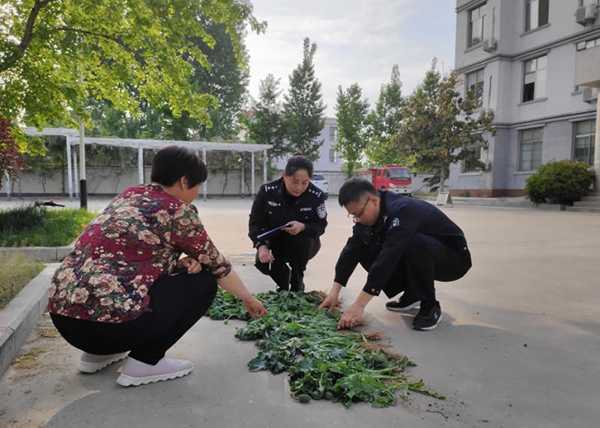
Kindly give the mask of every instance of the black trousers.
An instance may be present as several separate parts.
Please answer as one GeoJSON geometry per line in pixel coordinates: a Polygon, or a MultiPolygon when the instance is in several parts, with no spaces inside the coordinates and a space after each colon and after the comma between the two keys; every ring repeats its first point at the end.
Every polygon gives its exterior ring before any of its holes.
{"type": "Polygon", "coordinates": [[[177,275],[160,277],[150,288],[150,311],[144,313],[136,319],[122,323],[109,323],[75,319],[55,314],[51,314],[54,325],[67,342],[81,350],[93,354],[104,355],[129,351],[132,358],[154,366],[176,342],[204,315],[212,303],[217,290],[217,281],[208,271],[195,274],[182,273],[177,275]]]}
{"type": "MultiPolygon", "coordinates": [[[[422,302],[422,306],[435,303],[436,299],[434,281],[449,282],[462,278],[472,266],[471,256],[464,238],[452,237],[443,241],[429,235],[418,233],[413,238],[409,244],[404,255],[395,267],[391,267],[394,271],[392,277],[382,290],[390,298],[403,291],[416,298],[422,302]]],[[[377,256],[378,251],[366,248],[361,257],[360,263],[367,272],[377,256]]]]}
{"type": "Polygon", "coordinates": [[[316,255],[321,247],[320,240],[306,236],[303,232],[297,235],[292,235],[282,232],[280,235],[270,241],[270,248],[275,259],[272,263],[261,263],[257,255],[255,261],[255,265],[259,271],[271,277],[278,287],[279,290],[289,290],[291,285],[292,291],[303,291],[303,277],[308,261],[316,255]]]}

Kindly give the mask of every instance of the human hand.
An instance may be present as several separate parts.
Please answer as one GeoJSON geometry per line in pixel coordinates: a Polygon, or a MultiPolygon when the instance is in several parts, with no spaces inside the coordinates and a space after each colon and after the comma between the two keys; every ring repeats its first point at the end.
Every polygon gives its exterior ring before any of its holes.
{"type": "Polygon", "coordinates": [[[275,260],[272,253],[269,248],[265,245],[261,245],[258,249],[258,257],[260,262],[263,263],[270,263],[274,261],[275,260]]]}
{"type": "Polygon", "coordinates": [[[192,274],[195,273],[199,273],[202,269],[202,265],[200,261],[192,257],[186,256],[180,259],[179,258],[178,263],[177,262],[178,267],[186,269],[188,273],[192,274]]]}
{"type": "Polygon", "coordinates": [[[340,302],[339,295],[339,291],[332,289],[320,305],[318,309],[329,309],[330,311],[335,309],[335,308],[339,306],[340,302]]]}
{"type": "Polygon", "coordinates": [[[347,329],[352,328],[361,324],[363,320],[364,308],[356,304],[353,304],[343,313],[338,323],[337,328],[340,329],[347,329]]]}
{"type": "Polygon", "coordinates": [[[246,309],[252,318],[256,319],[261,317],[267,314],[267,311],[261,302],[253,296],[250,296],[246,301],[245,299],[244,304],[246,309]]]}
{"type": "Polygon", "coordinates": [[[296,235],[300,233],[305,230],[306,227],[305,224],[297,221],[289,221],[286,226],[286,227],[282,229],[287,233],[291,235],[296,235]]]}

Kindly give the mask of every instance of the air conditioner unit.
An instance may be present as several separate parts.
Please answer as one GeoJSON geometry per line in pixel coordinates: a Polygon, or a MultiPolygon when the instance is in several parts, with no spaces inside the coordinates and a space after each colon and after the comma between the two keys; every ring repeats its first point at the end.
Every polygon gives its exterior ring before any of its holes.
{"type": "Polygon", "coordinates": [[[590,4],[585,6],[580,6],[576,11],[576,22],[584,26],[592,24],[595,22],[598,16],[598,4],[590,4]]]}
{"type": "Polygon", "coordinates": [[[592,104],[596,104],[598,96],[598,91],[596,88],[588,87],[584,87],[582,91],[582,100],[587,103],[592,104]]]}
{"type": "Polygon", "coordinates": [[[497,40],[492,38],[493,39],[487,39],[483,41],[483,50],[487,52],[492,52],[496,50],[498,45],[497,40]]]}
{"type": "Polygon", "coordinates": [[[581,25],[585,25],[587,24],[586,17],[586,8],[585,6],[581,6],[577,8],[575,16],[576,18],[576,22],[581,25]]]}
{"type": "Polygon", "coordinates": [[[585,17],[588,24],[592,24],[595,22],[598,15],[598,5],[596,4],[590,4],[586,6],[585,17]]]}

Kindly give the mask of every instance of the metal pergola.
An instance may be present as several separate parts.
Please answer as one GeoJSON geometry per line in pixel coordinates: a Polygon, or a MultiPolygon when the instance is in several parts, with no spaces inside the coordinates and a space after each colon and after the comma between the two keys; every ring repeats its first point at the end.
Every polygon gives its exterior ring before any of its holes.
{"type": "MultiPolygon", "coordinates": [[[[267,151],[273,146],[264,144],[228,143],[221,143],[201,141],[193,141],[146,139],[134,139],[110,137],[92,137],[82,136],[79,130],[67,128],[45,128],[41,130],[27,127],[24,132],[30,136],[54,136],[65,137],[66,141],[67,175],[69,198],[74,196],[75,184],[78,180],[77,174],[79,169],[79,179],[84,180],[86,176],[85,157],[85,151],[80,149],[79,168],[77,164],[77,156],[73,155],[73,146],[79,146],[82,139],[85,145],[94,144],[108,146],[133,148],[138,150],[138,175],[140,184],[144,184],[144,149],[159,149],[169,145],[176,145],[192,149],[202,156],[203,161],[207,165],[207,151],[251,152],[251,194],[254,195],[256,191],[255,180],[255,153],[262,152],[263,156],[263,181],[267,182],[267,151]]],[[[241,187],[244,188],[244,167],[242,159],[241,178],[241,187]]],[[[203,197],[207,199],[207,183],[206,180],[203,184],[203,197]]]]}

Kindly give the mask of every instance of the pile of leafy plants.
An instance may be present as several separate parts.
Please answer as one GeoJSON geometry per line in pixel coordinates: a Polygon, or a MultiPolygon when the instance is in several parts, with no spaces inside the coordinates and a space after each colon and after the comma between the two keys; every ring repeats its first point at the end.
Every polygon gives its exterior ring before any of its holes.
{"type": "Polygon", "coordinates": [[[426,387],[422,380],[411,379],[406,373],[408,368],[416,365],[406,357],[392,352],[386,346],[375,342],[383,337],[378,333],[366,334],[355,331],[340,331],[336,328],[339,314],[317,309],[323,297],[320,293],[269,292],[256,295],[268,309],[268,314],[260,319],[251,320],[242,303],[229,293],[219,290],[214,302],[209,311],[209,316],[216,320],[238,319],[248,321],[245,327],[239,328],[234,335],[240,340],[255,341],[260,352],[247,364],[251,371],[268,370],[275,374],[288,371],[292,397],[301,402],[324,399],[342,403],[346,408],[357,402],[367,402],[376,407],[386,407],[394,405],[398,396],[405,398],[413,391],[440,399],[444,397],[426,387]]]}

